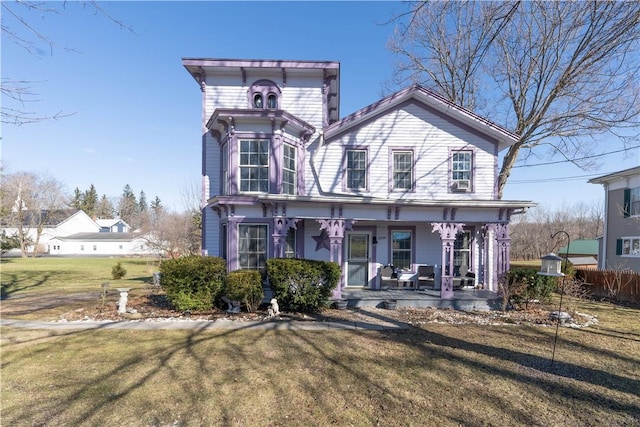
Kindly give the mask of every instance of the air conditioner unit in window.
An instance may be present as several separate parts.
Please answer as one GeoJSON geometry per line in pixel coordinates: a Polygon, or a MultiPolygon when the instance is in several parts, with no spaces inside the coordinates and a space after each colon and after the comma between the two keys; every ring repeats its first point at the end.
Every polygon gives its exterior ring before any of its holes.
{"type": "Polygon", "coordinates": [[[453,182],[452,188],[455,190],[460,191],[469,191],[470,189],[470,180],[458,180],[453,182]]]}

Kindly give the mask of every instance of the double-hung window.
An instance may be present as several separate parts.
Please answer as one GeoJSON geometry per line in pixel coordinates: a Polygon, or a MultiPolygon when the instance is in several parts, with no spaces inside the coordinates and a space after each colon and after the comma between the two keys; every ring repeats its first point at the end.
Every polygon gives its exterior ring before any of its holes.
{"type": "Polygon", "coordinates": [[[350,149],[346,151],[346,188],[352,190],[366,190],[367,186],[367,151],[365,150],[350,149]]]}
{"type": "Polygon", "coordinates": [[[624,256],[640,257],[640,239],[639,235],[634,237],[624,237],[617,240],[616,254],[624,256]]]}
{"type": "Polygon", "coordinates": [[[404,269],[410,269],[412,262],[412,232],[409,230],[393,230],[391,234],[392,265],[397,268],[404,269]]]}
{"type": "Polygon", "coordinates": [[[451,179],[452,189],[459,191],[468,191],[471,189],[472,177],[472,151],[457,151],[452,153],[452,157],[451,172],[452,172],[451,179]]]}
{"type": "Polygon", "coordinates": [[[263,224],[238,224],[238,261],[240,269],[250,269],[254,270],[265,271],[266,264],[268,243],[267,238],[267,225],[263,224]]]}
{"type": "Polygon", "coordinates": [[[296,229],[290,228],[287,233],[285,244],[284,257],[287,258],[296,258],[296,229]]]}
{"type": "Polygon", "coordinates": [[[454,275],[458,275],[460,266],[466,266],[468,269],[470,266],[470,253],[471,233],[469,230],[465,230],[457,234],[456,239],[454,243],[454,275]]]}
{"type": "Polygon", "coordinates": [[[413,151],[393,151],[393,157],[392,172],[393,176],[392,181],[392,190],[409,191],[413,190],[413,151]]]}
{"type": "Polygon", "coordinates": [[[269,140],[240,140],[240,160],[239,164],[240,170],[240,192],[260,192],[267,193],[269,190],[269,140]]]}
{"type": "Polygon", "coordinates": [[[624,217],[640,216],[640,187],[636,187],[632,188],[624,189],[624,217]]]}
{"type": "Polygon", "coordinates": [[[282,183],[283,187],[282,190],[283,194],[296,195],[296,147],[288,144],[284,144],[283,149],[283,168],[282,183]]]}

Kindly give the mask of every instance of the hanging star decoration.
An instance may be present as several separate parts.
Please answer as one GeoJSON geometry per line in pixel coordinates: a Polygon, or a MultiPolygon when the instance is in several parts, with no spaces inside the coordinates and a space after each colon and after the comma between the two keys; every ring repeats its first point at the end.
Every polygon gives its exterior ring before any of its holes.
{"type": "Polygon", "coordinates": [[[316,251],[320,251],[319,250],[324,248],[325,249],[330,250],[330,240],[326,230],[322,230],[320,234],[317,236],[312,236],[312,237],[316,242],[316,251]]]}

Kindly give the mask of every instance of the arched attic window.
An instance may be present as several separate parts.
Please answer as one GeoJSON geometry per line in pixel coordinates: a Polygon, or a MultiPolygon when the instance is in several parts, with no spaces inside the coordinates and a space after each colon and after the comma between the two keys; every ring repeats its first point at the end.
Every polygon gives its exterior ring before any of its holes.
{"type": "Polygon", "coordinates": [[[277,84],[270,80],[263,79],[255,82],[250,86],[248,96],[249,94],[250,108],[259,109],[279,109],[280,105],[281,91],[277,84]]]}

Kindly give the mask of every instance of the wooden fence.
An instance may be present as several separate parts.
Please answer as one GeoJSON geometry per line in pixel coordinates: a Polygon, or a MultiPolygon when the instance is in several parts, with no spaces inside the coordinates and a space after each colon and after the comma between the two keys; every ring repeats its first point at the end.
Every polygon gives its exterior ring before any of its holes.
{"type": "Polygon", "coordinates": [[[640,273],[629,271],[587,269],[576,269],[576,277],[589,284],[592,296],[598,297],[615,299],[614,300],[640,304],[640,273]]]}

